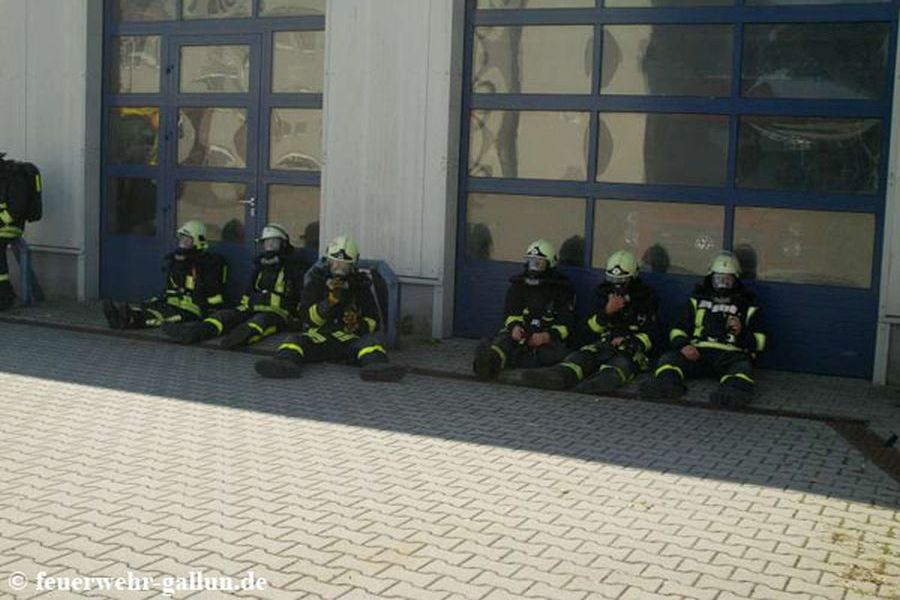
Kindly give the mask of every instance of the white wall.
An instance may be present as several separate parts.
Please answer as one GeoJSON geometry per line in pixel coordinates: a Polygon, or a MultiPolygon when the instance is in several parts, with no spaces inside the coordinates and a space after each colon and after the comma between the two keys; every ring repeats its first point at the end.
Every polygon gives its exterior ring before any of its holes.
{"type": "Polygon", "coordinates": [[[328,3],[326,45],[324,131],[325,166],[323,178],[322,245],[339,232],[348,232],[358,240],[364,258],[384,259],[408,282],[434,287],[433,330],[436,336],[449,333],[455,239],[464,0],[395,0],[376,2],[369,0],[343,0],[328,3]]]}
{"type": "Polygon", "coordinates": [[[0,0],[0,116],[0,152],[7,152],[9,157],[34,162],[42,170],[44,182],[44,217],[41,222],[27,225],[26,239],[42,253],[67,256],[66,262],[76,265],[73,276],[79,297],[96,294],[98,245],[100,89],[102,33],[102,0],[0,0]]]}

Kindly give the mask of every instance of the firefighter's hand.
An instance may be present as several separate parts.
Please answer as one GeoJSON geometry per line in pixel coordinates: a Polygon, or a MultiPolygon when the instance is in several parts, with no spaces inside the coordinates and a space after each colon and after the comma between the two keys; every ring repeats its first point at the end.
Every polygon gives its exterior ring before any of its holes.
{"type": "Polygon", "coordinates": [[[688,360],[692,362],[697,361],[700,357],[700,353],[698,349],[694,346],[689,344],[685,346],[681,349],[681,354],[688,360]]]}
{"type": "Polygon", "coordinates": [[[546,332],[539,332],[541,333],[536,333],[529,337],[527,344],[531,347],[536,348],[542,346],[551,342],[552,340],[550,333],[546,332]]]}
{"type": "Polygon", "coordinates": [[[732,315],[728,318],[727,323],[728,332],[736,336],[740,335],[742,331],[742,327],[741,320],[737,317],[732,315]]]}
{"type": "Polygon", "coordinates": [[[621,337],[616,337],[612,339],[610,343],[614,347],[619,347],[625,340],[625,338],[620,336],[621,337]]]}
{"type": "Polygon", "coordinates": [[[526,334],[524,328],[519,325],[515,325],[511,332],[512,339],[517,342],[522,342],[525,338],[526,334]]]}
{"type": "Polygon", "coordinates": [[[605,309],[606,315],[612,315],[618,312],[625,306],[626,302],[624,297],[620,295],[616,294],[611,294],[608,299],[605,309]]]}

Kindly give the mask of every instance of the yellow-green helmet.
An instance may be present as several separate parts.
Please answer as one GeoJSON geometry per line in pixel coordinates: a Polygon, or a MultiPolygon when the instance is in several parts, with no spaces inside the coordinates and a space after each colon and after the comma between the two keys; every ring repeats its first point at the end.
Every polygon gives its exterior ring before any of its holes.
{"type": "Polygon", "coordinates": [[[277,223],[269,223],[263,229],[259,238],[255,241],[261,245],[264,252],[281,252],[290,246],[290,238],[286,229],[277,223]]]}
{"type": "Polygon", "coordinates": [[[202,222],[198,220],[189,220],[182,225],[177,231],[177,235],[179,238],[179,248],[187,250],[192,248],[201,251],[205,250],[208,246],[206,225],[202,222]],[[190,242],[186,243],[189,238],[190,242]]]}
{"type": "Polygon", "coordinates": [[[605,275],[606,280],[614,284],[623,284],[638,276],[639,271],[639,264],[634,254],[627,250],[618,250],[611,255],[607,261],[605,275]]]}
{"type": "Polygon", "coordinates": [[[538,272],[546,271],[547,269],[555,267],[558,261],[558,256],[554,245],[549,241],[545,239],[538,239],[528,245],[525,255],[526,267],[529,271],[538,272]]]}
{"type": "Polygon", "coordinates": [[[710,264],[709,270],[709,274],[729,274],[739,278],[741,274],[740,264],[734,254],[728,251],[722,251],[713,258],[710,264]]]}
{"type": "Polygon", "coordinates": [[[329,243],[325,254],[327,263],[332,274],[340,276],[349,274],[358,264],[359,258],[359,250],[354,240],[346,235],[343,234],[336,237],[329,243]]]}

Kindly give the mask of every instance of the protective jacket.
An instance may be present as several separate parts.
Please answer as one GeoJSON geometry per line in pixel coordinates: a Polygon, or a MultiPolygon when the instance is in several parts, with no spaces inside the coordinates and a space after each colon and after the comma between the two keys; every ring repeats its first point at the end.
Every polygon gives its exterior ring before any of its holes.
{"type": "Polygon", "coordinates": [[[711,276],[707,276],[694,290],[689,301],[676,325],[670,332],[670,341],[676,351],[689,344],[701,349],[711,349],[758,354],[766,348],[767,337],[762,328],[760,308],[755,295],[744,288],[740,280],[736,281],[734,288],[727,293],[718,292],[712,287],[711,276]],[[735,330],[732,317],[740,321],[740,333],[735,330]]]}
{"type": "Polygon", "coordinates": [[[595,312],[588,319],[588,327],[590,336],[594,342],[605,342],[619,337],[626,338],[625,346],[635,353],[650,354],[657,336],[657,324],[658,298],[655,291],[638,277],[630,282],[624,295],[625,305],[617,312],[611,315],[606,314],[606,306],[611,296],[617,294],[616,286],[608,282],[602,282],[597,286],[595,294],[595,312]]]}
{"type": "Polygon", "coordinates": [[[303,287],[303,280],[308,264],[294,252],[285,256],[273,257],[257,256],[254,261],[254,266],[250,281],[238,307],[238,311],[269,312],[278,315],[286,321],[300,316],[300,298],[303,287]]]}
{"type": "Polygon", "coordinates": [[[358,271],[343,279],[334,278],[326,267],[316,267],[303,289],[301,297],[301,312],[310,327],[325,333],[338,332],[355,335],[362,335],[374,333],[379,329],[380,319],[372,276],[366,272],[358,271]]]}
{"type": "Polygon", "coordinates": [[[182,260],[178,260],[175,253],[168,254],[165,259],[167,274],[167,282],[163,298],[167,304],[201,317],[211,309],[221,308],[224,303],[224,292],[228,271],[226,262],[220,254],[206,250],[199,252],[189,252],[182,260]]]}
{"type": "Polygon", "coordinates": [[[504,325],[509,332],[517,325],[524,327],[527,333],[549,332],[554,341],[565,342],[573,333],[575,321],[575,295],[574,288],[566,276],[553,268],[539,275],[535,275],[526,271],[511,278],[505,301],[505,320],[504,325]]]}

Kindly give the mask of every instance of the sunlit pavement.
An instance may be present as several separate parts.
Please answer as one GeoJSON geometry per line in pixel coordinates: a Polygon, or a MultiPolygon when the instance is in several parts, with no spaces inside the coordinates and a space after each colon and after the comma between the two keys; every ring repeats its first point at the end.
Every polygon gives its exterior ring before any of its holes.
{"type": "MultiPolygon", "coordinates": [[[[262,381],[252,370],[253,356],[1,323],[0,378],[0,596],[73,598],[79,592],[37,589],[37,577],[180,577],[201,571],[204,577],[265,577],[266,586],[235,597],[280,598],[710,598],[900,598],[900,486],[853,449],[830,427],[815,421],[697,410],[412,375],[399,385],[361,382],[351,367],[311,366],[302,381],[262,381]]],[[[81,592],[87,597],[162,597],[157,589],[81,592]]],[[[173,591],[173,597],[217,598],[231,595],[190,589],[173,591]]]]}

